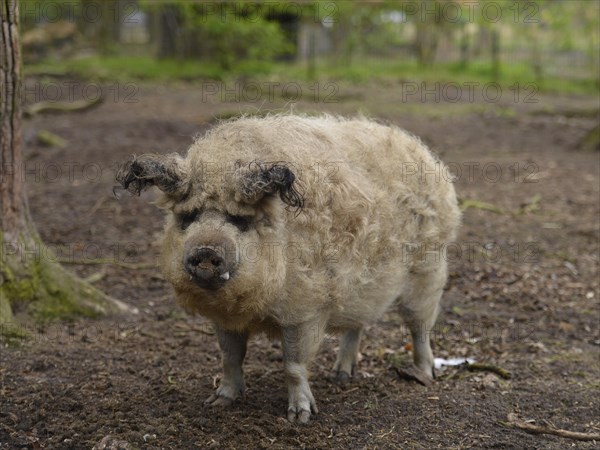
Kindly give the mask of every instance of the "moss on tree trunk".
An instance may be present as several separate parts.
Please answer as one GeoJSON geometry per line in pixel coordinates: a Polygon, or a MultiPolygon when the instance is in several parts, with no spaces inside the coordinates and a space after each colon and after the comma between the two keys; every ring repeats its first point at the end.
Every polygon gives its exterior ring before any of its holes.
{"type": "Polygon", "coordinates": [[[71,319],[82,316],[95,317],[115,312],[125,312],[130,309],[124,304],[111,298],[66,270],[56,262],[54,257],[38,238],[32,244],[30,239],[19,239],[18,243],[4,241],[0,233],[0,245],[2,249],[2,265],[0,269],[0,322],[8,322],[13,320],[13,313],[27,315],[38,321],[46,321],[54,319],[71,319]]]}

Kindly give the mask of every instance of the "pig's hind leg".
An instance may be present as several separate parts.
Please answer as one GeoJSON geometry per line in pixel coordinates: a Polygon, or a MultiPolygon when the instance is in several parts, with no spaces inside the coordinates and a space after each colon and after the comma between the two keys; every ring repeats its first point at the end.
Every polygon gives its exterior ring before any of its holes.
{"type": "Polygon", "coordinates": [[[215,393],[208,398],[204,403],[217,406],[229,406],[245,389],[245,385],[243,375],[242,365],[246,352],[247,341],[248,337],[248,333],[238,333],[226,331],[216,327],[216,332],[222,353],[223,377],[218,388],[215,393]]]}
{"type": "Polygon", "coordinates": [[[339,383],[343,384],[347,383],[354,374],[357,361],[362,330],[360,329],[346,331],[343,335],[340,341],[340,347],[334,369],[336,373],[336,379],[339,383]]]}
{"type": "Polygon", "coordinates": [[[399,300],[400,311],[412,337],[413,347],[413,358],[415,366],[433,379],[434,360],[430,342],[430,336],[433,331],[439,310],[439,305],[447,275],[446,267],[443,263],[437,270],[419,274],[413,274],[406,291],[399,300]]]}

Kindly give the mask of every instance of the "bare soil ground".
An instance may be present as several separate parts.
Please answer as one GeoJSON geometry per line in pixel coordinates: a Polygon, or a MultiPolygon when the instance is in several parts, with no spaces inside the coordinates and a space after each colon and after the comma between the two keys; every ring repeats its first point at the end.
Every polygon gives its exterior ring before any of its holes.
{"type": "Polygon", "coordinates": [[[330,380],[337,340],[328,337],[312,367],[312,386],[321,412],[306,426],[291,425],[283,418],[287,403],[279,344],[262,336],[252,339],[245,366],[248,391],[231,409],[207,409],[202,401],[211,394],[221,370],[217,341],[202,318],[186,316],[175,302],[170,289],[157,270],[88,264],[96,258],[110,258],[122,263],[155,263],[163,213],[147,203],[153,194],[119,200],[113,198],[114,168],[132,153],[185,151],[195,134],[205,132],[217,114],[285,107],[285,99],[243,105],[204,100],[200,86],[140,86],[133,103],[112,99],[93,110],[78,113],[38,115],[26,121],[28,189],[32,215],[44,240],[61,258],[89,262],[68,266],[83,277],[95,276],[98,288],[140,309],[136,316],[27,326],[31,338],[20,344],[4,343],[1,349],[0,384],[0,449],[90,449],[107,434],[142,449],[241,448],[551,448],[597,448],[598,442],[573,441],[554,436],[529,434],[506,426],[508,412],[539,424],[585,432],[600,432],[599,237],[600,154],[580,152],[576,145],[598,118],[570,117],[560,111],[593,107],[597,100],[572,97],[540,97],[538,104],[502,103],[419,104],[403,102],[392,86],[340,89],[340,103],[300,102],[296,110],[350,113],[360,110],[398,125],[422,137],[456,171],[458,196],[490,203],[503,210],[500,214],[476,208],[467,209],[451,265],[451,275],[433,340],[436,358],[468,357],[506,369],[513,375],[507,380],[487,372],[470,372],[453,368],[437,371],[437,380],[430,388],[400,379],[392,367],[410,358],[409,338],[398,314],[392,311],[366,331],[357,377],[343,388],[330,380]],[[65,148],[43,147],[34,134],[44,128],[68,140],[65,148]]]}

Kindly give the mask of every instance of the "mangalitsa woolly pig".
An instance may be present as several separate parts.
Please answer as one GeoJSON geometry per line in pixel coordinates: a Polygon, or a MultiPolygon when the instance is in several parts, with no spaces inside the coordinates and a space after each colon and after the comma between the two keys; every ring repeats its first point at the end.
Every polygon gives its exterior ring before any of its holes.
{"type": "Polygon", "coordinates": [[[399,128],[382,125],[366,119],[345,119],[327,116],[276,115],[263,118],[244,118],[219,124],[190,147],[185,158],[175,154],[138,156],[123,166],[116,177],[119,183],[133,194],[153,185],[163,192],[157,204],[168,211],[160,265],[163,273],[174,288],[178,302],[187,310],[205,316],[213,322],[222,352],[223,376],[217,391],[205,401],[213,405],[231,404],[245,389],[242,367],[248,336],[261,331],[281,339],[289,399],[287,416],[290,421],[306,422],[318,410],[309,385],[307,367],[326,333],[341,333],[341,344],[335,367],[340,381],[347,381],[355,369],[362,329],[396,303],[412,335],[415,366],[429,376],[433,376],[433,359],[429,338],[447,276],[447,265],[440,249],[454,238],[460,217],[453,184],[441,175],[446,169],[419,140],[399,128]]]}

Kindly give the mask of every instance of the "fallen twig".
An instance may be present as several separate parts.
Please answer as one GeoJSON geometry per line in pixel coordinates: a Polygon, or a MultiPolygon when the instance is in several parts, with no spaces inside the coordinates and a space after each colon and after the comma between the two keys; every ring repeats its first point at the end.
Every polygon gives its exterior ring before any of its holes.
{"type": "Polygon", "coordinates": [[[464,364],[464,368],[470,371],[483,371],[492,372],[505,379],[511,379],[511,373],[503,368],[489,364],[473,363],[464,364]]]}
{"type": "Polygon", "coordinates": [[[103,100],[102,96],[99,96],[91,100],[80,100],[69,102],[60,102],[44,101],[32,104],[24,107],[23,111],[26,116],[33,116],[39,113],[48,111],[57,112],[65,112],[82,111],[91,108],[100,104],[103,100]]]}
{"type": "Polygon", "coordinates": [[[509,413],[507,417],[508,422],[507,425],[518,428],[527,432],[535,434],[550,434],[572,439],[590,441],[600,441],[600,433],[593,433],[577,432],[561,429],[550,427],[535,425],[531,424],[519,419],[517,415],[513,413],[509,413]]]}
{"type": "Polygon", "coordinates": [[[381,439],[389,435],[394,431],[395,427],[395,424],[388,432],[380,434],[381,435],[375,436],[379,439],[381,439]]]}
{"type": "Polygon", "coordinates": [[[156,340],[160,340],[161,338],[157,335],[151,332],[141,329],[139,331],[140,336],[149,337],[156,340]]]}
{"type": "Polygon", "coordinates": [[[67,144],[67,141],[59,136],[47,130],[40,130],[37,134],[37,138],[40,143],[46,146],[51,147],[65,148],[67,144]]]}
{"type": "Polygon", "coordinates": [[[464,211],[471,208],[479,209],[492,212],[498,214],[505,214],[506,212],[502,209],[492,204],[485,202],[477,200],[471,199],[459,199],[459,205],[461,210],[464,211]]]}
{"type": "Polygon", "coordinates": [[[483,210],[502,215],[511,215],[515,216],[520,215],[524,215],[535,212],[540,209],[540,204],[541,197],[538,193],[526,203],[522,205],[517,209],[513,211],[507,211],[493,204],[473,199],[459,199],[459,206],[462,211],[465,211],[470,208],[483,210]]]}
{"type": "Polygon", "coordinates": [[[125,268],[135,270],[153,269],[158,267],[158,265],[154,263],[131,263],[123,262],[116,260],[108,258],[90,259],[79,259],[63,258],[59,258],[58,261],[62,264],[90,265],[105,264],[114,265],[125,268]]]}
{"type": "Polygon", "coordinates": [[[97,212],[107,199],[110,199],[110,197],[106,196],[100,196],[88,213],[88,215],[92,215],[96,212],[97,212]]]}
{"type": "Polygon", "coordinates": [[[102,271],[93,274],[89,276],[84,279],[85,282],[92,284],[103,279],[106,275],[106,273],[102,271]]]}

